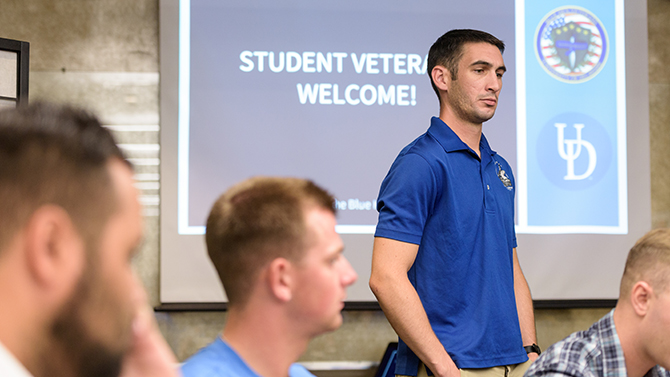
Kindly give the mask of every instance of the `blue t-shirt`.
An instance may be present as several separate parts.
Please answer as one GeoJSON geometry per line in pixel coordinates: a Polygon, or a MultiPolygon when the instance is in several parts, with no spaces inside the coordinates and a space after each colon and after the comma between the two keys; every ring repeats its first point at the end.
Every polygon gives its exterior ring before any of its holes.
{"type": "MultiPolygon", "coordinates": [[[[427,132],[405,147],[395,160],[381,186],[378,202],[379,218],[375,236],[387,238],[420,245],[415,261],[408,273],[408,278],[418,293],[434,332],[459,368],[481,368],[525,362],[527,358],[522,342],[514,292],[513,261],[513,250],[516,246],[514,226],[514,206],[515,184],[511,169],[507,162],[490,149],[486,138],[482,134],[480,145],[481,159],[439,118],[434,117],[427,132]]],[[[396,374],[416,375],[419,359],[400,338],[396,374]]]]}
{"type": "MultiPolygon", "coordinates": [[[[181,368],[183,377],[215,377],[219,376],[232,377],[262,377],[249,367],[246,363],[230,346],[219,337],[215,341],[200,350],[184,362],[181,368]]],[[[289,377],[315,377],[307,369],[298,364],[292,364],[289,370],[289,377]]]]}

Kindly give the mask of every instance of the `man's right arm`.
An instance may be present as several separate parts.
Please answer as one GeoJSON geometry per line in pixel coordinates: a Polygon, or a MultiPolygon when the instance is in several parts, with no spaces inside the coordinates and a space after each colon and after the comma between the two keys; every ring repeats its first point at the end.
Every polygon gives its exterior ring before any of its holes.
{"type": "Polygon", "coordinates": [[[376,237],[374,242],[371,275],[369,284],[388,320],[398,335],[434,374],[439,377],[460,377],[460,372],[433,331],[417,292],[408,279],[407,273],[413,264],[418,251],[418,245],[380,237],[376,237]]]}

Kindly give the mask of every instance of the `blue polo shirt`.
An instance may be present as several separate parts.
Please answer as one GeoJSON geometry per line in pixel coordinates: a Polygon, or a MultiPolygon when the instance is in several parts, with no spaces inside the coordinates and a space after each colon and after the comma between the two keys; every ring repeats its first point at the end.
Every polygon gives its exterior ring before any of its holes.
{"type": "MultiPolygon", "coordinates": [[[[515,182],[509,164],[492,150],[483,134],[480,143],[481,159],[439,118],[433,116],[429,130],[404,148],[395,160],[381,186],[378,202],[379,218],[375,236],[387,238],[420,245],[415,261],[408,273],[409,279],[419,295],[433,329],[458,368],[481,368],[525,362],[527,358],[522,342],[514,293],[513,262],[513,250],[516,246],[514,226],[514,206],[515,182]]],[[[416,375],[419,360],[400,338],[396,374],[416,375]]]]}

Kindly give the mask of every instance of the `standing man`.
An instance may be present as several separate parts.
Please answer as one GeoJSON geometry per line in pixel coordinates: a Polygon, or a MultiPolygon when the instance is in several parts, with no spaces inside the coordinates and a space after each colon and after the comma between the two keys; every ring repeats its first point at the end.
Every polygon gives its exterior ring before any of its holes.
{"type": "Polygon", "coordinates": [[[214,204],[207,221],[206,240],[209,255],[218,273],[228,298],[228,318],[222,334],[213,342],[185,362],[182,371],[185,377],[207,376],[264,377],[312,377],[305,368],[294,363],[305,350],[310,340],[320,334],[337,329],[343,323],[341,314],[347,287],[355,282],[357,275],[343,254],[343,243],[336,230],[334,198],[312,182],[301,179],[257,177],[238,184],[227,191],[214,204]]]}
{"type": "Polygon", "coordinates": [[[131,261],[141,242],[142,230],[141,209],[133,182],[133,173],[111,136],[92,115],[75,108],[38,104],[0,112],[0,375],[4,377],[115,376],[177,376],[176,360],[158,330],[147,304],[144,289],[132,270],[131,261]]]}
{"type": "Polygon", "coordinates": [[[456,377],[470,373],[489,373],[493,376],[522,375],[531,360],[538,356],[531,295],[517,258],[514,224],[514,178],[507,162],[492,150],[482,132],[482,123],[494,116],[506,68],[502,56],[504,43],[490,34],[475,30],[452,30],[440,37],[431,47],[428,58],[428,72],[440,104],[440,116],[432,118],[429,130],[404,148],[394,162],[382,184],[378,200],[379,220],[375,234],[370,285],[388,319],[400,338],[396,374],[413,376],[426,374],[426,369],[439,377],[456,377]]]}
{"type": "Polygon", "coordinates": [[[587,330],[574,333],[552,346],[527,370],[526,377],[594,377],[598,376],[619,377],[670,377],[670,294],[670,229],[654,229],[642,237],[629,252],[620,286],[620,294],[616,307],[587,330]]]}

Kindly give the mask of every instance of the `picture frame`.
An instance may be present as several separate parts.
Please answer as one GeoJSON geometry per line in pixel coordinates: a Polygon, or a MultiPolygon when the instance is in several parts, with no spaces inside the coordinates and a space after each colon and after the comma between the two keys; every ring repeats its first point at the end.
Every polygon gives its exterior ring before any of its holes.
{"type": "Polygon", "coordinates": [[[28,42],[21,41],[3,38],[0,38],[0,108],[11,107],[16,107],[19,103],[28,102],[29,84],[28,86],[29,72],[29,54],[30,46],[28,42]]]}

